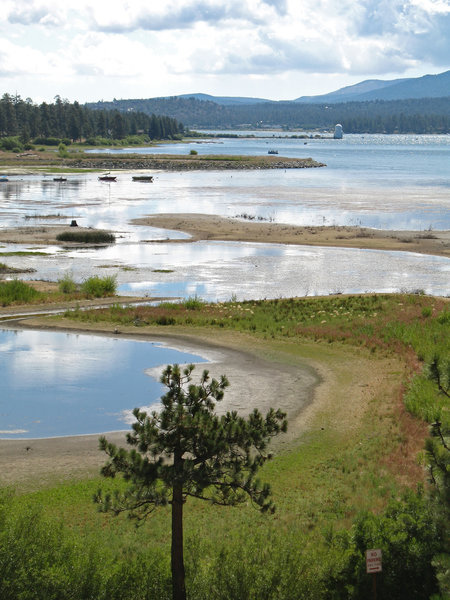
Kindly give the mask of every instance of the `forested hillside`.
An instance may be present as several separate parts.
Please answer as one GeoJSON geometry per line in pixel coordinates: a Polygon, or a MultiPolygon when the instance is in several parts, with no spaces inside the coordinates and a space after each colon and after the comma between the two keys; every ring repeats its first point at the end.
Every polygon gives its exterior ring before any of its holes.
{"type": "Polygon", "coordinates": [[[143,134],[147,135],[150,139],[172,139],[183,134],[184,126],[175,119],[161,114],[157,116],[137,111],[123,112],[117,108],[111,109],[93,110],[76,102],[71,103],[56,96],[54,104],[43,102],[38,105],[28,98],[24,101],[20,96],[4,94],[0,100],[0,138],[19,136],[22,143],[33,140],[37,143],[46,143],[38,140],[59,139],[66,139],[71,141],[90,140],[95,143],[95,138],[123,139],[128,136],[143,134]]]}
{"type": "Polygon", "coordinates": [[[386,101],[349,102],[336,104],[305,104],[293,102],[270,102],[224,106],[211,101],[205,101],[194,98],[171,97],[135,100],[118,100],[88,104],[89,108],[139,112],[150,114],[165,114],[184,123],[191,128],[205,128],[272,127],[276,126],[293,129],[328,129],[341,122],[346,133],[450,133],[450,97],[386,101]]]}

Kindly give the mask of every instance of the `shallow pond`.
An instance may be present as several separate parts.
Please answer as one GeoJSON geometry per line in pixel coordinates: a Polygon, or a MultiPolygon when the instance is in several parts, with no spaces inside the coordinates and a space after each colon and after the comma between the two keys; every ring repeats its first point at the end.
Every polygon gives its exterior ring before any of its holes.
{"type": "Polygon", "coordinates": [[[205,358],[164,346],[160,343],[146,342],[97,335],[82,335],[26,330],[0,330],[0,437],[12,439],[23,438],[37,438],[98,433],[127,429],[134,419],[131,412],[134,407],[156,407],[159,399],[165,389],[160,382],[145,372],[149,369],[175,363],[205,362],[205,358]]]}

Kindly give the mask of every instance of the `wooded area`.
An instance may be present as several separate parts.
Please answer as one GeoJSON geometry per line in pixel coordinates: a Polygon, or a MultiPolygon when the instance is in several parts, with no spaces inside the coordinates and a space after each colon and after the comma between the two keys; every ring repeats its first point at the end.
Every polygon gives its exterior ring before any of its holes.
{"type": "Polygon", "coordinates": [[[294,129],[330,129],[337,123],[342,123],[345,133],[429,133],[442,134],[450,132],[450,98],[430,98],[388,101],[349,102],[336,104],[307,104],[296,102],[268,102],[255,104],[223,105],[210,101],[199,100],[195,98],[170,97],[164,98],[126,100],[115,100],[111,102],[100,102],[88,104],[90,108],[105,110],[136,111],[148,114],[164,114],[181,121],[191,128],[199,127],[210,128],[237,128],[245,126],[252,128],[276,127],[294,129]]]}
{"type": "Polygon", "coordinates": [[[5,93],[0,100],[0,137],[8,137],[19,136],[22,144],[26,143],[32,140],[36,143],[48,143],[48,138],[57,138],[56,145],[62,139],[73,141],[85,140],[89,143],[96,143],[95,138],[123,139],[128,136],[145,134],[151,139],[175,139],[182,136],[184,129],[183,124],[173,118],[162,115],[148,114],[132,110],[127,110],[123,112],[117,108],[113,109],[93,110],[76,102],[71,103],[56,96],[55,102],[50,104],[45,102],[37,105],[28,97],[25,101],[18,95],[13,96],[5,93]]]}

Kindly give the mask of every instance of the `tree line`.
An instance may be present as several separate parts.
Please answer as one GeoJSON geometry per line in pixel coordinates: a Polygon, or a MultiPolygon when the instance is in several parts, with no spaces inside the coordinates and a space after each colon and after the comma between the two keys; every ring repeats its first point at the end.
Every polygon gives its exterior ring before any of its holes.
{"type": "Polygon", "coordinates": [[[170,97],[165,98],[118,100],[88,104],[91,108],[125,111],[134,110],[149,114],[165,114],[182,121],[191,128],[237,128],[242,127],[261,128],[277,126],[292,129],[330,129],[337,123],[341,123],[346,133],[417,133],[444,134],[450,132],[450,97],[384,101],[379,100],[330,104],[309,104],[297,102],[271,102],[225,106],[212,101],[206,101],[193,98],[170,97]]]}
{"type": "Polygon", "coordinates": [[[94,110],[77,102],[71,103],[56,95],[54,103],[43,102],[39,105],[34,103],[30,98],[24,100],[18,95],[12,95],[5,93],[0,100],[0,137],[10,137],[19,136],[22,143],[26,143],[33,139],[42,144],[49,138],[70,140],[74,142],[84,140],[93,141],[97,138],[123,139],[128,136],[145,135],[152,139],[175,139],[182,136],[184,129],[184,125],[174,118],[164,115],[146,114],[135,110],[122,111],[117,108],[94,110]]]}

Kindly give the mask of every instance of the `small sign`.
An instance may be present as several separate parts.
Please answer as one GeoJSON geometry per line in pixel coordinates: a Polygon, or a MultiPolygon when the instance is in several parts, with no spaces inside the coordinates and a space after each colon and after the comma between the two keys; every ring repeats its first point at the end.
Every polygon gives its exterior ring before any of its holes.
{"type": "Polygon", "coordinates": [[[366,573],[376,573],[382,571],[382,553],[381,549],[372,549],[366,551],[366,573]]]}

